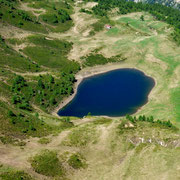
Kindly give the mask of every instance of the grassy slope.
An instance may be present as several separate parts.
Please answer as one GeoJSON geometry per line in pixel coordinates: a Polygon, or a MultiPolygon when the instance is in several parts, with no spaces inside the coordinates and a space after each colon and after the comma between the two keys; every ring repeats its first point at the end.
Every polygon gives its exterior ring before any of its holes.
{"type": "MultiPolygon", "coordinates": [[[[179,49],[169,36],[172,31],[167,24],[155,20],[148,14],[144,12],[145,21],[140,20],[141,13],[135,13],[119,17],[114,15],[107,21],[102,20],[99,28],[95,22],[101,22],[93,16],[88,14],[82,14],[78,12],[82,6],[88,9],[91,7],[91,3],[77,7],[73,4],[75,14],[72,15],[75,24],[73,28],[64,33],[57,33],[69,29],[72,25],[72,21],[68,22],[70,24],[59,24],[53,25],[43,21],[43,12],[51,14],[56,13],[54,9],[54,3],[43,4],[45,3],[41,1],[35,1],[34,5],[29,1],[25,1],[24,6],[15,6],[25,8],[28,13],[35,18],[38,10],[40,25],[35,24],[31,27],[31,22],[25,22],[24,27],[17,24],[18,19],[12,20],[6,17],[0,22],[6,29],[8,33],[6,34],[3,28],[0,33],[5,40],[1,40],[0,47],[0,80],[1,84],[0,89],[0,120],[1,124],[0,131],[1,147],[2,155],[0,161],[4,165],[0,165],[0,173],[4,178],[24,176],[30,179],[28,175],[23,172],[17,172],[17,168],[28,172],[37,179],[45,178],[41,172],[46,172],[46,160],[42,167],[38,167],[34,166],[35,172],[31,167],[32,157],[46,149],[52,150],[56,163],[61,164],[63,170],[63,175],[71,179],[83,179],[86,177],[89,179],[108,179],[112,178],[117,179],[121,178],[125,179],[129,179],[133,177],[136,179],[149,179],[150,177],[162,179],[178,179],[180,175],[178,174],[179,150],[178,145],[179,133],[174,131],[169,128],[157,127],[150,123],[140,122],[132,128],[126,128],[130,125],[128,122],[126,127],[120,128],[119,125],[123,119],[116,118],[112,120],[108,119],[89,117],[82,119],[71,118],[76,126],[72,128],[68,118],[61,119],[50,115],[47,111],[52,109],[53,105],[49,105],[49,100],[53,92],[58,91],[58,86],[63,84],[62,79],[62,72],[77,72],[79,68],[78,62],[69,61],[68,58],[77,60],[83,67],[115,61],[112,57],[120,61],[119,57],[127,58],[124,62],[117,63],[117,67],[134,67],[142,70],[156,79],[157,84],[150,95],[148,104],[141,109],[137,114],[153,115],[156,119],[165,120],[170,120],[175,124],[180,127],[180,107],[178,99],[180,98],[179,87],[179,70],[180,66],[179,61],[179,49]],[[29,104],[33,107],[31,112],[17,108],[12,102],[12,93],[11,88],[15,73],[24,77],[28,85],[36,89],[39,78],[43,76],[43,82],[47,82],[51,89],[46,89],[41,94],[49,94],[44,96],[44,104],[40,104],[38,95],[33,97],[29,104]],[[17,116],[15,125],[11,124],[11,118],[7,115],[10,108],[17,116]],[[28,141],[24,140],[29,135],[38,137],[54,133],[52,134],[56,136],[49,135],[43,144],[43,139],[36,138],[32,138],[28,141]],[[69,165],[71,164],[79,166],[81,160],[85,164],[79,172],[69,165]],[[109,32],[103,29],[104,23],[112,23],[113,27],[109,32]],[[55,78],[55,84],[49,84],[50,74],[55,78]],[[96,57],[101,57],[104,63],[96,61],[96,57]],[[13,170],[6,167],[5,165],[13,166],[13,170]],[[14,32],[13,26],[14,26],[19,27],[14,32]],[[2,144],[10,144],[14,144],[7,147],[2,144]],[[13,25],[12,27],[3,22],[7,22],[13,25]],[[145,143],[141,143],[141,138],[144,138],[145,143]],[[20,117],[20,112],[25,117],[20,117]],[[74,162],[70,161],[71,156],[74,162]],[[60,133],[63,129],[67,130],[60,133]],[[152,143],[148,142],[151,138],[152,143]]],[[[66,4],[55,3],[56,8],[64,8],[71,14],[72,8],[68,9],[66,4]]],[[[56,95],[56,101],[59,102],[64,96],[56,95]]],[[[26,86],[22,91],[27,98],[28,95],[26,86]]],[[[62,173],[57,173],[50,176],[61,176],[62,173]]],[[[83,72],[88,72],[90,68],[83,72]]],[[[101,68],[108,67],[103,65],[101,68]]],[[[39,164],[35,161],[35,165],[39,164]]]]}
{"type": "MultiPolygon", "coordinates": [[[[178,143],[179,139],[176,130],[146,122],[137,122],[134,124],[122,118],[118,118],[112,119],[87,117],[88,122],[84,124],[85,119],[81,121],[79,125],[71,130],[62,132],[59,136],[50,137],[51,141],[45,144],[40,144],[37,138],[31,139],[31,142],[27,142],[23,149],[17,148],[13,148],[12,146],[6,147],[2,146],[2,150],[8,151],[0,157],[1,162],[8,165],[10,161],[15,167],[29,172],[38,179],[44,177],[44,175],[48,176],[50,179],[64,177],[71,179],[87,178],[88,179],[99,179],[100,176],[103,179],[109,179],[110,177],[113,179],[131,179],[132,177],[136,179],[162,178],[169,179],[178,179],[180,175],[178,172],[179,152],[178,143]],[[17,154],[21,154],[21,156],[17,156],[17,154]],[[32,168],[34,169],[32,174],[32,168]]],[[[0,168],[0,172],[4,174],[11,171],[4,166],[0,168]]]]}
{"type": "MultiPolygon", "coordinates": [[[[159,89],[159,100],[162,102],[158,105],[159,103],[150,101],[146,108],[140,113],[148,111],[148,106],[151,110],[149,112],[156,116],[156,112],[160,118],[162,116],[158,112],[160,107],[163,112],[166,114],[162,115],[175,120],[178,125],[179,123],[178,113],[177,110],[179,106],[176,102],[175,95],[178,100],[179,96],[177,90],[178,92],[179,80],[175,84],[172,80],[176,78],[175,72],[179,67],[179,48],[173,48],[176,46],[168,40],[167,36],[170,32],[167,31],[168,26],[164,23],[158,22],[154,22],[152,18],[147,16],[145,22],[140,21],[137,15],[135,18],[127,17],[120,18],[118,21],[120,23],[129,23],[128,27],[134,30],[137,35],[133,35],[131,34],[122,39],[115,42],[114,49],[119,50],[119,49],[124,52],[128,49],[128,57],[133,56],[132,60],[137,62],[137,67],[143,67],[146,73],[150,73],[152,75],[157,74],[154,76],[157,82],[157,85],[161,86],[159,89]],[[161,93],[168,94],[168,98],[161,99],[161,93]],[[142,38],[138,37],[138,33],[142,33],[142,38]],[[171,111],[173,111],[178,116],[174,116],[171,111]],[[148,66],[151,70],[150,71],[144,66],[148,66]],[[164,81],[160,79],[167,79],[164,81]],[[155,103],[155,105],[152,104],[155,103]]],[[[123,29],[118,28],[110,30],[108,33],[111,37],[114,34],[119,34],[126,31],[123,26],[123,29]]]]}

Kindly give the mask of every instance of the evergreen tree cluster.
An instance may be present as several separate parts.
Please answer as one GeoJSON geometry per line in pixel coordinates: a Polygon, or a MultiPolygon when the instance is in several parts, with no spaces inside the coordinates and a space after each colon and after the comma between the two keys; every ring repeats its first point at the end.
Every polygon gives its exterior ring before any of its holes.
{"type": "MultiPolygon", "coordinates": [[[[7,111],[7,118],[9,119],[9,123],[12,125],[13,131],[20,132],[23,134],[28,135],[37,134],[38,136],[48,134],[52,130],[50,126],[46,125],[43,120],[40,119],[38,113],[33,110],[33,104],[39,107],[46,112],[52,110],[53,107],[57,105],[57,103],[61,101],[63,97],[68,96],[73,93],[73,85],[76,80],[72,71],[68,72],[61,72],[58,78],[48,74],[42,76],[34,77],[33,81],[28,81],[23,77],[19,75],[15,75],[14,79],[11,82],[11,89],[12,95],[11,100],[14,107],[7,111]]],[[[72,126],[69,117],[62,121],[68,126],[72,126]]]]}
{"type": "Polygon", "coordinates": [[[49,108],[55,105],[65,96],[71,95],[73,92],[73,83],[75,82],[75,78],[73,74],[71,74],[61,73],[61,76],[57,81],[53,76],[49,75],[45,76],[40,76],[38,81],[38,85],[35,90],[35,97],[36,103],[40,104],[44,109],[49,108]]]}
{"type": "Polygon", "coordinates": [[[18,76],[13,80],[13,84],[11,88],[11,89],[13,93],[12,99],[12,103],[18,107],[18,108],[26,110],[30,110],[28,111],[32,110],[30,105],[29,103],[29,99],[27,99],[25,95],[22,93],[22,89],[27,86],[27,84],[25,80],[22,76],[18,76]]]}
{"type": "Polygon", "coordinates": [[[168,127],[169,128],[174,127],[172,123],[168,120],[169,121],[162,121],[158,119],[159,120],[155,121],[153,116],[147,117],[145,115],[141,116],[141,114],[139,117],[133,116],[135,117],[128,115],[126,115],[126,119],[133,123],[135,123],[139,121],[149,122],[152,123],[164,126],[164,127],[168,127]]]}
{"type": "Polygon", "coordinates": [[[51,75],[49,75],[39,76],[36,83],[27,83],[25,79],[21,76],[16,76],[14,80],[13,81],[11,89],[13,93],[12,99],[12,103],[17,107],[25,110],[32,111],[31,103],[34,103],[40,106],[44,110],[48,110],[50,107],[50,109],[58,103],[64,96],[68,96],[72,94],[73,92],[73,85],[75,81],[75,79],[74,75],[71,71],[70,73],[61,73],[61,77],[58,78],[60,79],[56,79],[51,75]]]}
{"type": "Polygon", "coordinates": [[[46,14],[41,17],[43,17],[43,21],[44,21],[51,24],[64,23],[68,21],[72,20],[70,16],[66,10],[62,9],[57,9],[54,7],[53,9],[53,13],[46,14]]]}
{"type": "MultiPolygon", "coordinates": [[[[7,116],[11,125],[14,125],[11,127],[25,134],[33,134],[35,133],[39,135],[39,133],[42,135],[50,131],[40,133],[46,129],[51,130],[49,126],[45,125],[43,121],[39,117],[38,113],[33,114],[34,110],[32,104],[36,105],[46,112],[52,110],[53,106],[57,106],[57,103],[61,101],[63,97],[68,96],[73,93],[73,85],[76,80],[72,71],[68,72],[64,72],[60,73],[59,77],[57,78],[49,74],[37,77],[33,81],[29,81],[20,75],[16,75],[12,81],[11,89],[12,95],[11,99],[14,106],[12,111],[10,108],[7,116]]],[[[71,124],[69,119],[67,117],[66,123],[71,124]]]]}

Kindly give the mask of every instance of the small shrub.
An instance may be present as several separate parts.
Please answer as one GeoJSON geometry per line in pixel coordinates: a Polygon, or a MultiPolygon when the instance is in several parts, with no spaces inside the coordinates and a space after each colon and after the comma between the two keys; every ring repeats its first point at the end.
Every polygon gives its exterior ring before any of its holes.
{"type": "Polygon", "coordinates": [[[53,177],[56,176],[62,176],[63,174],[62,164],[60,162],[57,156],[57,153],[53,151],[46,150],[38,154],[32,158],[31,163],[31,164],[33,168],[36,172],[44,175],[53,177]]]}
{"type": "Polygon", "coordinates": [[[46,138],[42,138],[37,142],[41,144],[46,144],[50,143],[50,139],[46,138]]]}
{"type": "Polygon", "coordinates": [[[92,115],[91,112],[88,112],[87,116],[91,116],[92,115]]]}
{"type": "Polygon", "coordinates": [[[4,144],[14,144],[16,140],[15,141],[12,137],[8,136],[0,136],[0,141],[4,144]]]}
{"type": "Polygon", "coordinates": [[[15,172],[5,172],[1,174],[0,175],[0,179],[5,180],[32,180],[33,178],[29,175],[26,173],[22,171],[17,171],[15,172]]]}
{"type": "Polygon", "coordinates": [[[71,121],[70,122],[70,117],[66,117],[62,119],[64,121],[62,122],[70,123],[71,121]]]}
{"type": "Polygon", "coordinates": [[[8,116],[11,117],[16,117],[16,116],[10,109],[8,112],[8,116]]]}
{"type": "Polygon", "coordinates": [[[75,169],[77,169],[84,168],[86,164],[85,164],[84,160],[80,154],[74,154],[72,155],[71,155],[68,161],[68,164],[75,169]]]}

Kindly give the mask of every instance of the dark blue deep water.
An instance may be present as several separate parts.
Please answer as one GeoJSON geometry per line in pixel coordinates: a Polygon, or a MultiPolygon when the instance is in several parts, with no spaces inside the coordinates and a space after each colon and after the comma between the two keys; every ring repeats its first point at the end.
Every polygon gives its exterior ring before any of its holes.
{"type": "Polygon", "coordinates": [[[125,69],[120,69],[111,71],[106,73],[97,75],[84,79],[80,84],[78,88],[77,93],[73,100],[57,113],[61,116],[73,116],[82,117],[88,114],[90,111],[92,115],[96,115],[119,116],[123,116],[127,114],[132,114],[136,112],[140,107],[147,103],[148,99],[148,95],[154,86],[155,84],[154,80],[150,77],[146,76],[143,72],[135,69],[123,68],[125,69]]]}

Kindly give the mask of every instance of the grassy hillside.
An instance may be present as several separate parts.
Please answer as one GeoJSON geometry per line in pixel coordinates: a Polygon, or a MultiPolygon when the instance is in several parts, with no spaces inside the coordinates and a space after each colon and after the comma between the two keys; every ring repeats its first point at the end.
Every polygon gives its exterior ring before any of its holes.
{"type": "Polygon", "coordinates": [[[129,13],[122,15],[114,6],[106,12],[106,16],[102,17],[95,13],[97,2],[65,1],[9,0],[0,0],[0,124],[0,179],[11,179],[88,179],[151,179],[179,179],[179,148],[180,106],[179,102],[180,96],[180,48],[174,38],[174,26],[166,22],[157,20],[153,15],[146,11],[129,13]],[[58,117],[55,109],[73,94],[76,81],[91,74],[95,74],[119,68],[138,68],[155,79],[156,84],[149,96],[149,102],[138,111],[134,117],[129,116],[120,118],[96,117],[87,116],[81,119],[74,117],[58,117]],[[109,24],[113,27],[109,30],[104,28],[105,24],[109,24]]]}
{"type": "MultiPolygon", "coordinates": [[[[180,174],[178,173],[179,155],[179,150],[178,146],[179,140],[179,136],[177,136],[177,129],[173,127],[169,127],[155,122],[137,121],[133,122],[123,118],[112,119],[87,117],[86,119],[79,121],[73,121],[76,125],[76,127],[63,132],[56,136],[49,136],[49,142],[45,144],[40,144],[35,137],[22,148],[15,148],[12,146],[6,147],[2,146],[1,150],[5,150],[8,151],[1,156],[0,161],[5,164],[1,166],[0,171],[2,179],[7,179],[13,175],[13,177],[20,177],[16,169],[24,170],[31,174],[31,176],[37,179],[42,179],[46,177],[49,179],[86,179],[99,179],[100,176],[103,179],[108,179],[111,177],[114,179],[131,179],[132,177],[136,179],[148,179],[152,177],[155,178],[178,179],[180,174]],[[4,166],[10,162],[11,162],[11,167],[4,166]],[[12,165],[17,168],[12,168],[12,165]]],[[[24,174],[23,177],[26,176],[30,179],[28,175],[24,174]]]]}

